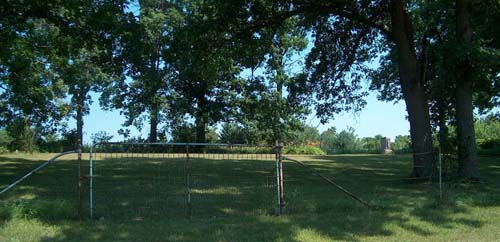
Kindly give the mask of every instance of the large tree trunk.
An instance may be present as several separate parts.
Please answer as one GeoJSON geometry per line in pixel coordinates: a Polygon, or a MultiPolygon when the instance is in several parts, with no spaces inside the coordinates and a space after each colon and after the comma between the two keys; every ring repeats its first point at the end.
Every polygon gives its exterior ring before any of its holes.
{"type": "MultiPolygon", "coordinates": [[[[466,73],[462,73],[462,78],[457,78],[456,97],[456,112],[457,130],[456,128],[458,146],[459,168],[459,174],[465,178],[473,180],[477,180],[480,176],[478,167],[477,152],[473,116],[472,93],[472,80],[459,80],[462,79],[468,79],[466,73]]],[[[455,74],[460,75],[460,71],[455,74]]]]}
{"type": "Polygon", "coordinates": [[[207,119],[206,104],[206,100],[203,94],[202,96],[198,97],[198,111],[196,119],[196,142],[199,143],[206,143],[206,125],[208,121],[207,119]]]}
{"type": "Polygon", "coordinates": [[[76,144],[81,146],[83,142],[83,127],[84,123],[83,119],[84,111],[84,98],[78,97],[77,96],[76,111],[76,120],[77,132],[77,136],[76,144]]]}
{"type": "Polygon", "coordinates": [[[441,97],[437,102],[438,127],[439,127],[438,136],[439,145],[441,154],[445,154],[441,158],[441,164],[443,176],[448,176],[448,171],[446,168],[448,163],[450,162],[448,154],[452,151],[452,146],[449,135],[449,129],[447,125],[448,116],[447,109],[448,107],[444,104],[446,103],[441,97]]]}
{"type": "Polygon", "coordinates": [[[157,134],[158,120],[158,106],[155,104],[153,104],[151,109],[150,118],[150,127],[149,138],[149,142],[157,142],[158,132],[157,134]]]}
{"type": "MultiPolygon", "coordinates": [[[[473,91],[473,78],[474,68],[468,56],[463,56],[457,60],[456,67],[456,88],[455,92],[456,102],[456,113],[458,146],[459,164],[459,174],[465,178],[475,180],[479,179],[479,173],[473,115],[473,105],[472,101],[473,91]]],[[[467,0],[456,0],[456,31],[458,42],[466,46],[472,42],[472,29],[470,17],[471,1],[467,0]]]]}
{"type": "Polygon", "coordinates": [[[391,3],[391,17],[392,31],[391,36],[396,45],[401,86],[407,109],[410,125],[410,130],[413,152],[414,167],[412,173],[412,177],[433,177],[435,174],[435,165],[432,142],[432,135],[430,122],[429,109],[423,86],[420,80],[420,76],[418,72],[417,59],[413,42],[413,35],[411,23],[407,10],[406,3],[401,0],[393,0],[391,3]]]}
{"type": "MultiPolygon", "coordinates": [[[[277,78],[276,83],[276,97],[275,110],[274,131],[273,129],[274,137],[274,141],[279,143],[283,142],[284,138],[284,128],[282,123],[281,120],[283,117],[283,112],[282,114],[284,101],[283,98],[283,88],[284,82],[281,78],[277,78]]],[[[284,76],[283,69],[280,65],[280,67],[278,70],[279,76],[282,77],[284,76]]],[[[280,62],[281,64],[281,59],[280,62]]]]}
{"type": "Polygon", "coordinates": [[[35,148],[35,144],[36,140],[31,127],[30,120],[28,116],[24,116],[24,121],[23,130],[21,135],[22,141],[21,140],[22,145],[20,146],[23,151],[26,151],[30,153],[33,153],[35,148]]]}
{"type": "Polygon", "coordinates": [[[438,105],[437,115],[439,131],[438,132],[438,138],[440,150],[442,154],[449,154],[451,150],[451,143],[449,137],[449,130],[447,124],[447,115],[445,103],[443,100],[438,100],[437,106],[438,105]]]}

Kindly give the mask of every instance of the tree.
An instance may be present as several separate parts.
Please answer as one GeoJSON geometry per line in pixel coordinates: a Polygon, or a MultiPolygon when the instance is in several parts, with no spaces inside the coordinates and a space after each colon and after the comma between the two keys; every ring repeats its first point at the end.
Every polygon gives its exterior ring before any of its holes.
{"type": "Polygon", "coordinates": [[[9,152],[9,148],[10,144],[13,140],[13,138],[9,135],[7,131],[3,129],[0,129],[0,154],[6,153],[9,152]]]}
{"type": "Polygon", "coordinates": [[[219,135],[219,139],[221,143],[237,144],[241,144],[246,143],[246,139],[245,134],[243,128],[234,123],[224,123],[221,130],[219,135]]]}
{"type": "MultiPolygon", "coordinates": [[[[172,142],[191,143],[196,140],[197,132],[196,126],[192,124],[184,122],[173,126],[172,127],[171,136],[172,134],[172,142]]],[[[217,134],[215,131],[215,129],[209,128],[206,134],[205,138],[206,142],[211,143],[216,143],[218,138],[217,134]]]]}
{"type": "Polygon", "coordinates": [[[362,148],[366,151],[370,153],[379,153],[380,151],[381,145],[381,141],[383,137],[383,136],[379,134],[373,137],[363,137],[361,140],[362,148]]]}
{"type": "Polygon", "coordinates": [[[75,149],[77,142],[77,134],[76,129],[72,129],[68,130],[64,127],[63,127],[60,134],[57,133],[45,135],[42,137],[42,141],[40,145],[40,150],[46,152],[52,152],[57,153],[75,149]]]}
{"type": "Polygon", "coordinates": [[[13,140],[13,139],[6,130],[2,129],[0,129],[0,149],[5,150],[7,150],[10,145],[10,144],[13,140]]]}
{"type": "Polygon", "coordinates": [[[68,87],[68,92],[71,96],[72,111],[75,113],[77,136],[77,143],[78,141],[81,145],[83,141],[83,128],[84,124],[83,119],[84,115],[88,114],[89,110],[88,106],[91,100],[90,91],[97,91],[100,85],[107,81],[108,77],[98,65],[97,67],[94,58],[97,57],[95,53],[84,48],[75,51],[77,51],[74,56],[70,56],[65,62],[61,64],[61,76],[65,79],[65,83],[68,87]]]}
{"type": "Polygon", "coordinates": [[[481,149],[500,149],[500,118],[491,114],[487,116],[476,121],[474,125],[475,127],[475,132],[478,144],[481,149]]]}
{"type": "MultiPolygon", "coordinates": [[[[468,56],[467,52],[457,59],[455,74],[456,76],[456,87],[455,91],[456,107],[457,134],[458,142],[458,154],[460,162],[459,167],[459,173],[463,176],[470,179],[479,179],[479,170],[477,158],[476,138],[475,138],[473,114],[473,91],[474,75],[475,69],[471,59],[468,56]]],[[[468,47],[472,42],[472,37],[471,12],[472,2],[467,0],[457,0],[455,8],[456,22],[456,30],[457,40],[459,44],[468,47]]]]}
{"type": "Polygon", "coordinates": [[[359,152],[361,148],[362,144],[355,133],[354,128],[348,126],[347,130],[343,130],[337,134],[335,127],[331,127],[320,135],[321,143],[321,147],[327,154],[342,153],[342,154],[359,152]]]}
{"type": "Polygon", "coordinates": [[[123,136],[123,140],[126,141],[130,136],[130,130],[128,129],[124,129],[122,128],[118,130],[117,133],[122,136],[123,136]]]}
{"type": "Polygon", "coordinates": [[[304,125],[293,132],[290,142],[291,143],[295,145],[307,145],[315,143],[320,141],[320,135],[318,129],[315,127],[310,126],[304,124],[304,125]]]}
{"type": "Polygon", "coordinates": [[[403,95],[407,108],[410,124],[410,129],[412,149],[414,153],[414,166],[412,176],[419,177],[431,177],[435,175],[435,164],[433,151],[432,134],[430,120],[428,103],[424,88],[422,81],[425,74],[422,70],[424,55],[418,56],[414,43],[413,25],[408,10],[407,3],[401,0],[391,0],[390,12],[392,29],[391,38],[394,42],[398,57],[398,63],[400,83],[403,95]]]}
{"type": "Polygon", "coordinates": [[[3,108],[2,114],[8,120],[23,119],[25,126],[30,127],[35,126],[41,133],[46,133],[46,127],[57,127],[57,121],[72,111],[77,121],[78,138],[81,142],[83,134],[83,117],[88,110],[89,96],[89,91],[99,91],[99,87],[111,76],[120,72],[114,62],[118,56],[118,49],[116,34],[120,29],[117,23],[122,20],[126,0],[103,1],[87,1],[83,3],[69,1],[65,2],[56,2],[49,4],[35,2],[27,4],[10,1],[2,2],[2,16],[12,16],[2,20],[1,26],[8,26],[1,31],[8,37],[5,41],[7,48],[0,53],[1,67],[2,83],[6,83],[7,87],[1,98],[8,100],[9,106],[3,108]],[[70,104],[65,104],[64,98],[67,92],[71,97],[70,104]]]}
{"type": "Polygon", "coordinates": [[[394,142],[391,145],[392,150],[396,152],[405,153],[410,153],[412,145],[411,144],[411,139],[409,136],[405,135],[397,135],[395,138],[394,142]]]}
{"type": "Polygon", "coordinates": [[[91,100],[89,93],[92,91],[99,92],[114,79],[124,78],[121,76],[120,33],[123,22],[127,21],[127,16],[124,11],[127,0],[114,0],[108,2],[92,1],[88,1],[83,5],[77,5],[68,1],[65,10],[67,14],[60,25],[61,33],[58,40],[61,48],[60,56],[55,63],[57,65],[59,73],[65,84],[68,88],[68,92],[71,96],[71,107],[74,112],[77,125],[77,137],[81,145],[83,141],[83,116],[88,114],[88,106],[91,100]]]}
{"type": "Polygon", "coordinates": [[[327,154],[331,154],[335,152],[334,143],[337,134],[336,131],[335,127],[332,127],[328,129],[320,134],[320,138],[321,146],[320,144],[321,149],[325,151],[327,154]]]}
{"type": "Polygon", "coordinates": [[[339,152],[344,154],[347,153],[356,153],[359,149],[359,143],[358,138],[353,127],[348,127],[347,130],[343,130],[339,133],[338,133],[336,138],[334,141],[334,146],[339,152]]]}
{"type": "Polygon", "coordinates": [[[172,71],[171,62],[173,57],[166,52],[171,46],[173,31],[182,20],[182,15],[174,3],[163,1],[139,1],[139,13],[137,17],[130,20],[122,35],[124,63],[127,75],[131,80],[123,79],[106,89],[101,100],[109,108],[120,109],[127,119],[124,126],[135,125],[138,129],[142,128],[142,120],[149,120],[149,142],[156,142],[158,138],[158,127],[168,116],[168,109],[167,100],[171,94],[172,71]]]}
{"type": "Polygon", "coordinates": [[[382,50],[392,49],[396,53],[398,73],[398,84],[401,88],[403,97],[406,103],[410,125],[410,130],[414,153],[414,167],[411,176],[422,177],[429,177],[435,175],[435,163],[432,152],[432,136],[427,99],[422,81],[421,63],[415,43],[412,20],[410,14],[408,4],[402,0],[384,1],[321,1],[295,0],[269,3],[263,2],[239,6],[237,13],[242,15],[243,20],[235,21],[239,24],[246,23],[246,30],[257,32],[256,29],[277,27],[288,19],[297,16],[302,16],[304,25],[311,28],[315,37],[315,46],[308,58],[308,72],[309,90],[313,90],[316,94],[316,111],[324,120],[330,118],[333,114],[346,110],[360,110],[365,104],[362,97],[366,94],[360,91],[360,80],[367,74],[367,61],[376,58],[380,50],[379,45],[383,46],[382,50]]]}
{"type": "Polygon", "coordinates": [[[176,142],[185,143],[191,142],[196,139],[196,134],[194,129],[192,125],[188,123],[184,123],[179,125],[174,125],[172,128],[171,134],[172,138],[172,142],[176,142]]]}
{"type": "Polygon", "coordinates": [[[246,144],[260,144],[270,140],[270,134],[266,130],[262,130],[257,127],[258,126],[251,122],[238,123],[234,122],[227,122],[222,125],[222,129],[220,130],[219,139],[220,143],[228,143],[237,144],[241,143],[246,144]]]}
{"type": "Polygon", "coordinates": [[[267,51],[269,54],[259,58],[254,55],[261,52],[253,53],[248,57],[243,58],[243,63],[246,58],[258,60],[249,67],[251,72],[242,95],[241,112],[245,122],[254,123],[265,135],[268,143],[273,143],[277,141],[288,143],[302,143],[307,141],[300,139],[301,132],[306,128],[303,123],[306,115],[310,113],[307,89],[303,89],[305,84],[305,75],[292,70],[291,66],[299,64],[296,58],[307,46],[306,34],[304,29],[297,26],[299,18],[291,18],[275,29],[263,30],[257,40],[250,41],[253,45],[260,44],[262,48],[258,51],[267,51]],[[255,74],[261,72],[263,74],[255,74]]]}
{"type": "Polygon", "coordinates": [[[91,135],[91,139],[93,144],[104,143],[109,142],[113,137],[114,136],[110,134],[105,131],[100,131],[91,135]]]}
{"type": "MultiPolygon", "coordinates": [[[[475,159],[475,142],[471,142],[473,135],[472,125],[473,121],[472,107],[476,107],[482,112],[486,111],[497,105],[498,81],[498,64],[492,64],[499,62],[494,60],[498,60],[498,45],[494,40],[496,36],[489,31],[496,26],[491,25],[487,19],[495,19],[498,12],[498,2],[484,2],[473,4],[474,8],[467,10],[479,13],[470,15],[470,25],[474,24],[480,30],[475,33],[474,41],[465,44],[457,32],[457,8],[451,2],[437,1],[418,2],[415,9],[420,9],[411,17],[416,24],[416,38],[421,43],[418,49],[423,82],[431,109],[431,119],[434,126],[439,129],[439,143],[442,152],[448,153],[453,151],[449,133],[449,124],[457,126],[456,131],[463,134],[464,139],[458,139],[459,153],[470,155],[459,155],[459,163],[465,164],[475,159]],[[473,63],[474,68],[463,66],[464,63],[473,63]],[[462,82],[464,78],[469,79],[467,86],[462,82]]],[[[397,96],[390,96],[400,91],[389,85],[387,81],[382,95],[389,99],[397,99],[397,96]]],[[[393,65],[390,60],[384,58],[385,73],[378,72],[385,76],[388,80],[392,80],[389,74],[393,65]]],[[[460,170],[461,176],[468,176],[460,170]]]]}
{"type": "Polygon", "coordinates": [[[40,128],[30,126],[26,122],[26,120],[18,119],[17,120],[8,126],[7,125],[7,130],[11,135],[16,134],[10,144],[9,150],[17,150],[29,152],[31,153],[38,150],[41,139],[42,134],[40,128]]]}
{"type": "MultiPolygon", "coordinates": [[[[432,136],[427,99],[422,81],[422,62],[415,45],[415,38],[412,21],[407,3],[401,0],[393,0],[389,2],[385,1],[361,2],[355,1],[347,3],[339,2],[322,2],[296,1],[297,9],[314,16],[327,16],[317,21],[317,28],[316,33],[324,33],[325,37],[317,38],[315,47],[322,51],[315,55],[313,50],[310,63],[316,60],[323,61],[324,65],[312,69],[316,76],[325,76],[324,82],[320,82],[316,91],[321,94],[318,100],[331,100],[335,103],[349,104],[356,110],[361,108],[364,104],[361,100],[362,95],[355,92],[359,87],[359,81],[366,69],[365,63],[377,55],[372,51],[378,49],[371,43],[377,41],[385,48],[381,50],[389,50],[396,54],[396,64],[399,75],[397,79],[407,108],[414,154],[414,167],[411,176],[420,177],[429,177],[435,175],[435,164],[432,152],[432,136]],[[350,79],[352,83],[346,84],[346,79],[350,79]],[[329,61],[342,59],[346,61],[329,61]],[[334,45],[336,48],[327,48],[334,45]]],[[[338,112],[339,108],[327,102],[327,105],[318,105],[320,113],[328,114],[338,112]]]]}
{"type": "Polygon", "coordinates": [[[450,88],[454,98],[452,103],[455,110],[453,124],[455,124],[459,159],[458,170],[459,175],[468,180],[476,181],[480,178],[477,156],[477,148],[474,125],[474,109],[478,108],[483,113],[498,105],[498,83],[500,68],[498,63],[500,45],[495,39],[499,37],[498,33],[489,32],[497,26],[491,23],[490,19],[497,19],[500,12],[500,3],[496,1],[479,2],[456,0],[454,6],[448,5],[449,12],[454,12],[454,21],[449,26],[449,31],[448,41],[444,43],[450,48],[452,53],[450,60],[444,68],[454,70],[450,75],[453,79],[453,84],[450,88]]]}
{"type": "Polygon", "coordinates": [[[7,127],[11,136],[16,138],[13,149],[32,151],[36,145],[36,138],[44,134],[54,132],[60,120],[65,116],[67,107],[62,100],[65,92],[64,87],[51,61],[58,53],[54,48],[59,32],[57,26],[49,20],[57,17],[57,11],[52,8],[47,9],[45,4],[35,2],[27,4],[16,1],[1,1],[0,6],[0,14],[4,17],[0,19],[0,121],[0,127],[7,127]]]}
{"type": "Polygon", "coordinates": [[[240,69],[232,58],[233,50],[230,42],[225,42],[225,33],[214,24],[213,15],[214,8],[211,4],[204,1],[189,1],[178,7],[184,9],[181,27],[174,30],[172,46],[167,54],[174,57],[171,63],[174,72],[172,87],[174,96],[169,103],[175,117],[180,120],[173,122],[183,122],[187,119],[194,119],[196,130],[196,142],[206,143],[206,133],[209,127],[232,116],[233,109],[230,108],[236,97],[237,91],[241,86],[241,80],[236,77],[240,69]]]}

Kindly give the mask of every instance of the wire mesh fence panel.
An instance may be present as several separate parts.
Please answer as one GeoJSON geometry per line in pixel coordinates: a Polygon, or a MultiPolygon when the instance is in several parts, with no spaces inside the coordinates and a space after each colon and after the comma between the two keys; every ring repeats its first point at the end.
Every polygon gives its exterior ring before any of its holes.
{"type": "Polygon", "coordinates": [[[357,171],[343,169],[337,162],[312,156],[292,156],[284,159],[283,163],[284,185],[284,200],[286,203],[286,214],[300,214],[323,213],[330,211],[350,211],[354,209],[361,209],[365,207],[364,205],[346,193],[350,193],[363,199],[366,192],[373,192],[372,189],[365,190],[365,186],[359,185],[370,181],[360,179],[359,175],[365,175],[357,171]],[[353,183],[353,178],[357,181],[353,183]]]}
{"type": "MultiPolygon", "coordinates": [[[[4,193],[0,195],[0,215],[5,216],[16,217],[16,216],[40,219],[44,221],[51,220],[74,218],[78,217],[77,181],[78,179],[76,154],[71,154],[53,161],[49,163],[41,169],[34,172],[28,177],[20,182],[4,193]]],[[[45,154],[35,156],[4,158],[2,160],[0,175],[0,188],[6,187],[10,183],[33,171],[33,169],[48,161],[53,154],[45,154]]]]}
{"type": "MultiPolygon", "coordinates": [[[[414,178],[408,178],[406,174],[400,173],[401,170],[410,169],[411,163],[406,161],[393,161],[394,157],[381,155],[380,156],[366,155],[359,156],[340,155],[323,157],[311,156],[288,156],[284,158],[283,166],[285,176],[284,180],[286,208],[286,214],[322,213],[330,211],[342,212],[361,211],[376,209],[386,206],[390,206],[399,196],[406,196],[404,188],[413,186],[414,178]]],[[[430,185],[419,188],[418,192],[427,193],[435,193],[438,186],[430,185]]]]}
{"type": "Polygon", "coordinates": [[[195,158],[190,162],[191,182],[191,195],[192,217],[212,217],[229,216],[249,214],[270,214],[275,213],[276,207],[276,181],[274,169],[274,160],[249,160],[234,156],[227,159],[213,159],[195,158]]]}
{"type": "Polygon", "coordinates": [[[275,167],[276,157],[275,150],[271,147],[260,147],[227,145],[199,144],[175,144],[169,143],[137,144],[107,143],[96,146],[93,151],[93,158],[92,195],[93,199],[91,211],[94,218],[103,219],[107,218],[140,220],[157,217],[167,218],[192,217],[209,217],[230,216],[249,213],[266,214],[272,213],[276,205],[276,178],[275,167]]]}
{"type": "Polygon", "coordinates": [[[291,161],[286,160],[283,162],[284,178],[284,200],[286,203],[286,213],[290,214],[318,212],[324,210],[323,206],[327,206],[335,200],[335,192],[332,193],[332,189],[320,178],[314,175],[308,170],[301,166],[291,161]]]}
{"type": "Polygon", "coordinates": [[[160,158],[156,157],[152,154],[140,153],[100,153],[98,159],[94,161],[93,168],[93,213],[96,218],[119,218],[140,220],[146,217],[164,216],[175,217],[185,215],[185,173],[183,165],[184,160],[178,155],[171,154],[171,158],[160,158]]]}

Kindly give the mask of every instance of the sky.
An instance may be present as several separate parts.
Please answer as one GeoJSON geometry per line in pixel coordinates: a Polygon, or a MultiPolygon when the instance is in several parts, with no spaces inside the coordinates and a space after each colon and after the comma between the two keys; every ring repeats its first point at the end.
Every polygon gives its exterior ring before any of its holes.
{"type": "MultiPolygon", "coordinates": [[[[309,126],[317,127],[320,133],[333,126],[338,132],[352,126],[359,137],[374,136],[378,134],[388,137],[394,140],[396,135],[409,135],[409,124],[406,118],[405,103],[401,101],[395,104],[391,102],[381,102],[376,99],[376,93],[371,92],[367,99],[367,105],[363,110],[357,113],[342,113],[333,117],[327,124],[321,124],[318,118],[313,115],[309,116],[306,122],[309,126]]],[[[91,135],[100,131],[104,131],[114,136],[112,141],[119,141],[123,138],[116,132],[121,128],[125,118],[118,110],[110,111],[105,111],[100,108],[98,99],[99,95],[92,92],[93,103],[90,107],[90,114],[84,117],[84,142],[89,144],[91,135]]],[[[133,127],[129,127],[132,136],[142,135],[143,138],[147,137],[148,127],[145,127],[141,133],[133,127]]],[[[68,128],[76,128],[76,124],[74,120],[68,122],[68,128]]]]}
{"type": "Polygon", "coordinates": [[[409,135],[409,131],[410,127],[409,123],[406,119],[407,114],[405,105],[403,101],[397,103],[389,102],[384,102],[377,100],[376,93],[371,92],[369,96],[366,98],[367,104],[363,110],[357,113],[345,113],[345,112],[333,117],[334,119],[327,123],[328,124],[321,125],[318,119],[314,117],[310,117],[311,122],[310,125],[318,125],[318,130],[321,132],[333,126],[339,131],[352,127],[354,128],[356,134],[360,137],[371,137],[379,134],[389,138],[393,141],[397,135],[409,135]]]}

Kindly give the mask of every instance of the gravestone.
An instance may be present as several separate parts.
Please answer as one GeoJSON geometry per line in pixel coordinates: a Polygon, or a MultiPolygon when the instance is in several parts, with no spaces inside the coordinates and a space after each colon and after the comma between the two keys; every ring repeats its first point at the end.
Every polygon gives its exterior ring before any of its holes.
{"type": "Polygon", "coordinates": [[[390,153],[392,152],[391,147],[391,145],[390,138],[385,137],[381,139],[381,150],[380,150],[382,154],[390,153]]]}

